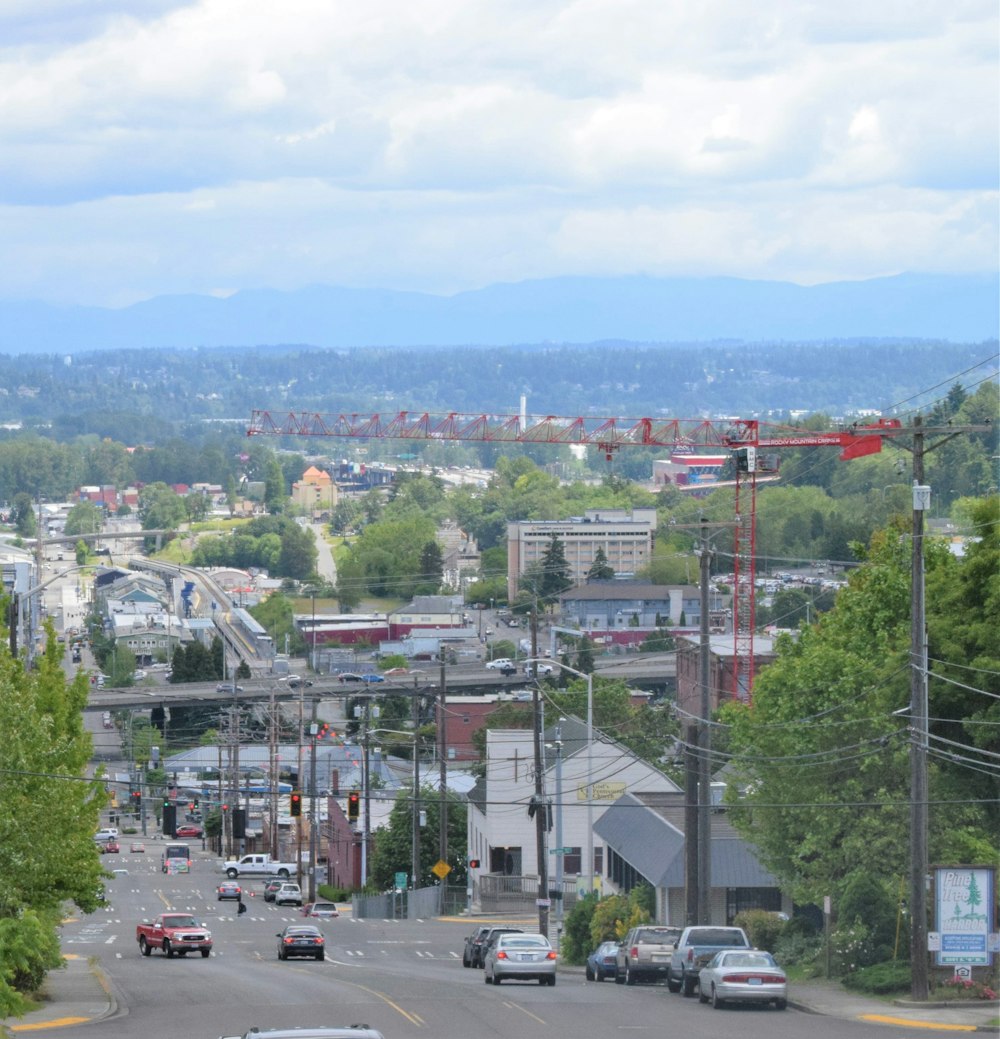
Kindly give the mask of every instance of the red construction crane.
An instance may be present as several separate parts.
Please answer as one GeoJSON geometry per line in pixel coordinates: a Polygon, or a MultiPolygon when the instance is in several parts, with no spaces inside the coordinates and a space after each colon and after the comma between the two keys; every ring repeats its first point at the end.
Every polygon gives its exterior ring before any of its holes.
{"type": "Polygon", "coordinates": [[[870,425],[855,425],[839,431],[813,432],[749,420],[571,418],[554,416],[443,414],[400,412],[394,415],[364,414],[279,413],[254,409],[247,435],[419,440],[447,440],[507,444],[550,444],[595,446],[609,458],[622,447],[722,448],[735,453],[736,465],[733,621],[735,698],[749,703],[754,674],[756,476],[777,472],[777,455],[766,454],[767,449],[815,446],[840,446],[842,460],[881,452],[883,438],[907,432],[897,419],[881,419],[870,425]]]}

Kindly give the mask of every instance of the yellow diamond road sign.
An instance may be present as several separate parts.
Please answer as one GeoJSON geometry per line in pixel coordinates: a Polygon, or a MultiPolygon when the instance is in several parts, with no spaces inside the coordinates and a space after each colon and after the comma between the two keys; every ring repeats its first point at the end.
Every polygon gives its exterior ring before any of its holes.
{"type": "Polygon", "coordinates": [[[452,867],[446,862],[442,860],[438,860],[432,868],[432,872],[440,879],[443,880],[451,871],[452,867]]]}

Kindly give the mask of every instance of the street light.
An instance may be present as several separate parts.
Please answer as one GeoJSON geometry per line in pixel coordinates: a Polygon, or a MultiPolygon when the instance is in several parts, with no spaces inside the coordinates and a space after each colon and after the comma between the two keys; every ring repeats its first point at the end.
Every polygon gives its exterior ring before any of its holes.
{"type": "Polygon", "coordinates": [[[593,678],[591,674],[580,671],[555,659],[532,658],[525,661],[526,665],[543,663],[551,666],[555,666],[587,681],[587,716],[586,720],[587,734],[586,754],[587,790],[586,806],[587,810],[587,833],[588,855],[587,860],[588,894],[595,890],[593,820],[593,678]]]}

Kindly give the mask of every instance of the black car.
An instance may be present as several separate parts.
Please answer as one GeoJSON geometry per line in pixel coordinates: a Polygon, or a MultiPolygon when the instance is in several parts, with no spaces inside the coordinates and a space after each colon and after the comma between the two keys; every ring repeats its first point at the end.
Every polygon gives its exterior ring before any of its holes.
{"type": "Polygon", "coordinates": [[[276,893],[285,881],[281,878],[274,878],[267,881],[264,886],[263,893],[264,902],[274,902],[276,893]]]}
{"type": "Polygon", "coordinates": [[[465,940],[462,959],[463,967],[470,968],[475,965],[475,958],[473,950],[491,928],[489,925],[481,925],[474,930],[465,940]]]}
{"type": "Polygon", "coordinates": [[[307,956],[320,960],[325,959],[325,939],[320,929],[312,925],[290,924],[281,932],[277,933],[278,941],[277,952],[279,960],[285,960],[293,956],[307,956]]]}
{"type": "Polygon", "coordinates": [[[491,943],[501,934],[516,933],[524,933],[522,928],[511,926],[491,926],[486,929],[484,934],[473,944],[472,952],[473,958],[473,966],[482,968],[484,965],[486,952],[491,943]]]}

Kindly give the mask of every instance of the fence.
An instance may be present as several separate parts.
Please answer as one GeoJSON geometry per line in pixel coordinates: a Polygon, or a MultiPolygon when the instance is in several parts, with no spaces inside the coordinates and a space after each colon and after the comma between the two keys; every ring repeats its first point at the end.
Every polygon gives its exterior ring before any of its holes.
{"type": "MultiPolygon", "coordinates": [[[[478,877],[474,900],[483,913],[509,913],[533,910],[537,907],[538,889],[538,877],[531,875],[513,875],[487,874],[478,877]]],[[[563,881],[562,895],[564,912],[568,912],[574,905],[577,897],[575,877],[563,881]]],[[[554,880],[550,880],[548,886],[549,897],[555,902],[559,897],[554,880]]]]}
{"type": "Polygon", "coordinates": [[[466,908],[467,894],[465,887],[450,885],[443,888],[436,886],[372,895],[352,895],[352,912],[355,919],[415,919],[454,914],[466,908]]]}

